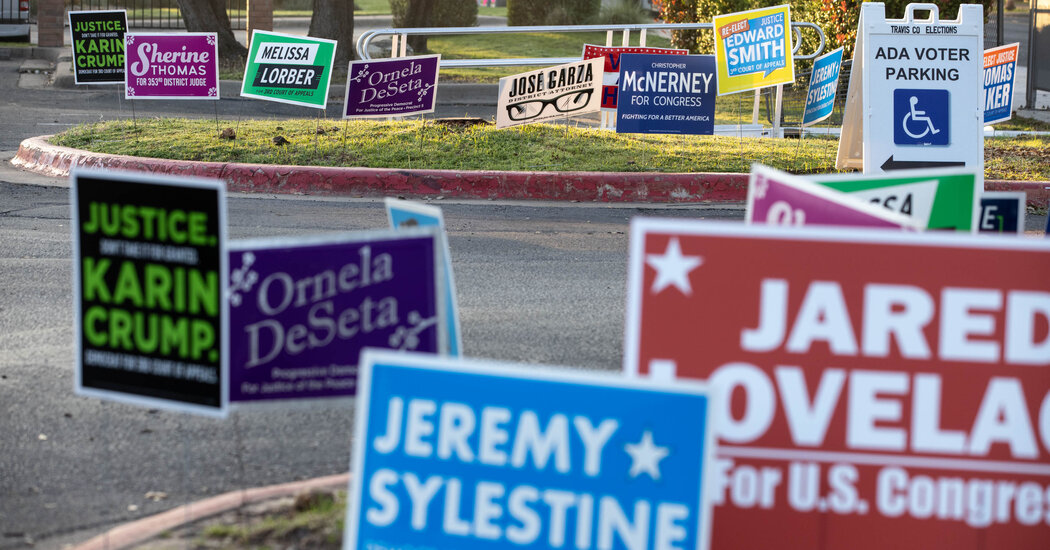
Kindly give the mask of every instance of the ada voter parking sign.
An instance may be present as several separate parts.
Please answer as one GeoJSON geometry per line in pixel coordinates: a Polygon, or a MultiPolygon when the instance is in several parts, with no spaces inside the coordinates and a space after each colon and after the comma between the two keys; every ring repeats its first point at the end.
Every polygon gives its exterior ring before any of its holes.
{"type": "Polygon", "coordinates": [[[1050,534],[1050,241],[1031,239],[996,239],[974,235],[842,229],[767,227],[702,221],[635,219],[631,229],[625,367],[628,374],[705,379],[729,397],[716,415],[719,440],[712,497],[716,505],[712,547],[720,550],[766,548],[787,550],[923,548],[1045,550],[1050,534]]]}
{"type": "Polygon", "coordinates": [[[978,5],[960,5],[959,20],[939,21],[937,7],[932,4],[908,4],[904,19],[887,19],[884,5],[880,3],[863,3],[859,28],[858,50],[856,56],[862,66],[863,142],[863,169],[866,174],[903,169],[963,166],[983,171],[983,80],[982,76],[983,30],[982,7],[978,5]],[[928,19],[918,19],[915,13],[929,11],[928,19]]]}
{"type": "Polygon", "coordinates": [[[705,386],[697,382],[662,383],[628,379],[614,374],[439,358],[367,349],[361,358],[361,385],[356,408],[353,462],[344,548],[370,550],[379,548],[472,550],[477,549],[706,549],[711,526],[709,472],[713,447],[710,412],[715,405],[705,386]]]}

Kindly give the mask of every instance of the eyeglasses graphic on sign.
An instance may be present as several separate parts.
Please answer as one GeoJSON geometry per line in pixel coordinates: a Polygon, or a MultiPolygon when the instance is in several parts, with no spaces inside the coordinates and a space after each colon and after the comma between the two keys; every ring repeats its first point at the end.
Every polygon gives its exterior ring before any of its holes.
{"type": "Polygon", "coordinates": [[[539,116],[545,109],[547,105],[553,105],[556,111],[562,113],[568,113],[585,108],[589,104],[593,89],[586,89],[577,91],[568,92],[552,98],[530,100],[512,104],[506,106],[509,118],[513,121],[527,120],[539,116]]]}

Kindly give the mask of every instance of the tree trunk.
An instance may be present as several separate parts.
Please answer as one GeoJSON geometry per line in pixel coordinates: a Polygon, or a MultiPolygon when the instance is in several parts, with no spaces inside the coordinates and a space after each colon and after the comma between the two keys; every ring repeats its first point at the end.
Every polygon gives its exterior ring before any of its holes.
{"type": "Polygon", "coordinates": [[[313,10],[308,33],[311,37],[331,39],[338,41],[334,65],[334,69],[339,71],[346,70],[349,62],[354,58],[354,18],[352,2],[348,4],[345,0],[313,0],[313,10]]]}
{"type": "Polygon", "coordinates": [[[177,0],[188,32],[216,32],[218,36],[218,47],[220,59],[224,62],[241,62],[247,57],[247,48],[238,42],[233,33],[228,15],[226,11],[225,0],[177,0]]]}
{"type": "MultiPolygon", "coordinates": [[[[431,14],[435,4],[435,0],[411,0],[409,9],[406,15],[406,22],[405,27],[410,28],[421,28],[431,26],[431,14]]],[[[413,35],[408,37],[408,44],[417,55],[425,53],[427,46],[427,36],[423,35],[413,35]]]]}

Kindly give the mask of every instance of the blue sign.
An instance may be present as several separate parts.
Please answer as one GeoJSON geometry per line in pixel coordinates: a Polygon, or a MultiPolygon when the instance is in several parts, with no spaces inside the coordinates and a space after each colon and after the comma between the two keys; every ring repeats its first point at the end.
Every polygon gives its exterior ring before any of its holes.
{"type": "Polygon", "coordinates": [[[730,77],[762,72],[767,76],[777,69],[784,68],[787,64],[787,49],[785,45],[790,43],[785,41],[785,13],[774,13],[749,19],[739,32],[734,32],[725,38],[727,57],[727,70],[730,77]]]}
{"type": "Polygon", "coordinates": [[[443,281],[446,309],[446,320],[448,340],[447,344],[448,354],[454,357],[461,356],[461,333],[450,252],[441,209],[437,207],[398,199],[386,198],[385,203],[388,216],[392,229],[398,229],[418,226],[425,227],[434,226],[439,228],[439,237],[443,251],[443,281]]]}
{"type": "Polygon", "coordinates": [[[617,133],[700,134],[714,134],[714,112],[717,87],[714,55],[702,55],[621,54],[620,59],[621,68],[619,91],[617,102],[617,133]]]}
{"type": "Polygon", "coordinates": [[[841,47],[816,59],[812,70],[802,122],[803,126],[812,125],[829,117],[832,113],[834,108],[843,52],[841,47]]]}
{"type": "Polygon", "coordinates": [[[986,233],[1024,234],[1024,218],[1026,203],[1026,197],[1024,192],[984,192],[980,200],[981,210],[978,232],[986,233]]]}
{"type": "Polygon", "coordinates": [[[1012,113],[1012,101],[1014,93],[1014,85],[1016,69],[1016,60],[1020,44],[1014,43],[984,51],[983,75],[984,89],[984,124],[990,124],[1010,120],[1012,113]]]}
{"type": "Polygon", "coordinates": [[[950,145],[950,98],[948,90],[920,89],[895,89],[893,97],[894,113],[894,145],[950,145]]]}
{"type": "Polygon", "coordinates": [[[362,356],[361,387],[356,408],[354,453],[344,548],[358,550],[385,548],[445,549],[654,548],[707,549],[711,526],[710,501],[714,439],[709,420],[713,409],[705,385],[681,379],[666,383],[577,370],[476,362],[367,349],[362,356]]]}

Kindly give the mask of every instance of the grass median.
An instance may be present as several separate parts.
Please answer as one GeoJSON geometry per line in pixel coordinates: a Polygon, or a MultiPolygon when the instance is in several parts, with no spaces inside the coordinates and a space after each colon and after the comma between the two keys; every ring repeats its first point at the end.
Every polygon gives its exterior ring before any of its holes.
{"type": "MultiPolygon", "coordinates": [[[[154,119],[108,121],[78,126],[50,138],[54,144],[103,153],[181,160],[321,166],[425,169],[539,171],[660,172],[748,172],[753,161],[795,173],[833,173],[838,138],[810,135],[802,139],[775,139],[708,136],[622,134],[570,124],[538,124],[498,130],[493,125],[447,125],[432,120],[380,121],[313,119],[277,120],[154,119]],[[221,131],[232,127],[234,139],[220,138],[221,131]]],[[[1050,180],[1050,139],[1042,136],[986,140],[986,179],[1050,180]]]]}

